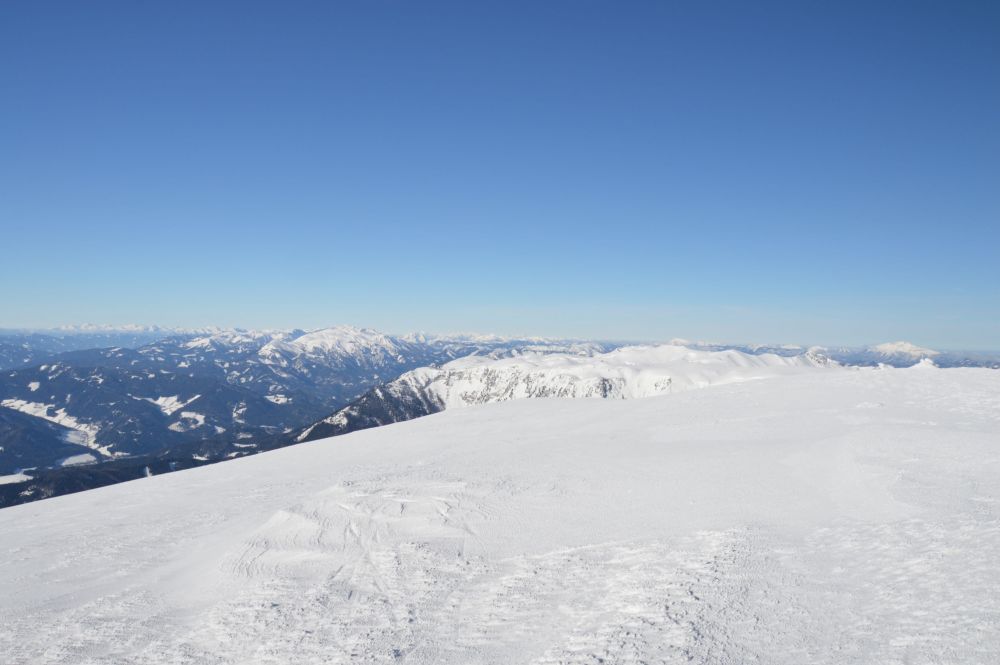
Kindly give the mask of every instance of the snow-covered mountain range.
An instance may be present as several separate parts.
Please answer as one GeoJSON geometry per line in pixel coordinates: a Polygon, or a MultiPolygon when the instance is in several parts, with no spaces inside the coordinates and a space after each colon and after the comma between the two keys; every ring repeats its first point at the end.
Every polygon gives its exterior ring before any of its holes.
{"type": "Polygon", "coordinates": [[[756,367],[726,369],[709,362],[703,369],[712,380],[760,370],[769,376],[640,399],[520,399],[448,410],[426,418],[0,511],[4,563],[0,568],[0,652],[4,665],[107,663],[122,665],[357,662],[471,665],[489,663],[994,663],[1000,653],[1000,466],[998,460],[1000,373],[985,369],[756,367]]]}
{"type": "Polygon", "coordinates": [[[45,469],[59,469],[46,490],[22,488],[17,495],[27,498],[56,494],[62,485],[77,488],[133,477],[149,464],[169,469],[244,455],[281,443],[280,434],[301,428],[360,397],[367,390],[413,368],[441,363],[469,354],[508,355],[522,350],[591,353],[606,350],[613,345],[555,340],[430,336],[399,337],[347,325],[315,331],[260,331],[222,330],[166,337],[135,348],[116,347],[67,351],[47,357],[45,362],[0,372],[0,475],[20,477],[26,468],[36,478],[46,474],[45,469]],[[79,468],[79,464],[101,462],[101,469],[79,468]],[[138,466],[130,461],[153,456],[138,466]]]}
{"type": "Polygon", "coordinates": [[[940,366],[996,364],[989,355],[954,355],[899,342],[862,349],[807,349],[795,346],[723,345],[678,341],[671,345],[613,352],[620,345],[602,342],[470,335],[389,334],[342,325],[314,331],[213,329],[183,331],[152,327],[90,328],[0,335],[0,363],[6,347],[11,368],[0,372],[0,506],[238,457],[306,440],[409,419],[452,407],[524,397],[634,397],[717,383],[804,363],[818,366],[830,358],[849,365],[907,365],[928,361],[940,366]],[[90,349],[86,344],[124,342],[90,349]]]}
{"type": "Polygon", "coordinates": [[[731,349],[753,354],[770,353],[781,355],[795,355],[806,353],[821,355],[846,365],[861,366],[876,366],[909,367],[929,358],[939,367],[975,367],[1000,368],[1000,351],[941,351],[918,346],[906,341],[889,342],[863,347],[830,347],[818,346],[806,347],[795,345],[755,345],[736,344],[730,345],[674,339],[672,343],[703,350],[722,350],[731,349]]]}
{"type": "Polygon", "coordinates": [[[25,367],[40,363],[61,353],[86,349],[117,347],[135,348],[170,336],[192,334],[154,327],[128,326],[124,327],[86,326],[81,328],[69,327],[47,330],[26,330],[0,329],[0,370],[18,367],[25,367]]]}

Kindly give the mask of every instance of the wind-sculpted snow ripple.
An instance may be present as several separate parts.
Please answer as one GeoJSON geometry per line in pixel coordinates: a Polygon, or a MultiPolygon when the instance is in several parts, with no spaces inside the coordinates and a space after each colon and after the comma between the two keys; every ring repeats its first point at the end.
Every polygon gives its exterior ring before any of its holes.
{"type": "MultiPolygon", "coordinates": [[[[237,597],[213,610],[210,622],[192,636],[191,642],[205,646],[195,661],[213,662],[224,651],[227,662],[298,663],[396,662],[401,659],[432,663],[505,662],[528,656],[532,663],[622,663],[687,662],[696,656],[717,658],[714,662],[737,663],[753,655],[753,645],[739,628],[771,620],[770,637],[790,631],[790,625],[762,600],[766,585],[790,574],[776,566],[759,533],[751,531],[708,532],[671,540],[604,544],[556,550],[540,554],[493,558],[478,539],[477,530],[503,511],[496,487],[458,482],[415,486],[388,481],[378,484],[351,484],[333,487],[290,509],[278,511],[253,535],[244,551],[228,567],[233,575],[246,581],[237,597]]],[[[785,595],[783,612],[795,612],[794,598],[785,595]]],[[[549,488],[538,486],[516,492],[545,493],[549,488]]]]}

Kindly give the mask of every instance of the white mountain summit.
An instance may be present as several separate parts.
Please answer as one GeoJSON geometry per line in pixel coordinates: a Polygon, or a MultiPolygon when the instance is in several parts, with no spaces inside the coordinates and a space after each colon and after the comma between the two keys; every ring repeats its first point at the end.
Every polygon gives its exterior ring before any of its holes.
{"type": "Polygon", "coordinates": [[[875,352],[890,356],[895,355],[908,356],[912,358],[917,359],[939,355],[939,352],[931,349],[920,347],[909,342],[903,341],[897,341],[876,345],[870,348],[875,352]]]}

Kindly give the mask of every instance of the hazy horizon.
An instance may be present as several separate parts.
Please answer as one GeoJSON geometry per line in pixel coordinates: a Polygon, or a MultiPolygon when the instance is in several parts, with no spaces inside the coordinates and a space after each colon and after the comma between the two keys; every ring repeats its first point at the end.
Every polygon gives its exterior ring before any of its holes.
{"type": "Polygon", "coordinates": [[[420,334],[432,336],[492,336],[515,339],[555,339],[611,342],[635,344],[689,343],[707,345],[782,346],[808,348],[813,346],[826,347],[865,348],[882,344],[909,343],[915,346],[937,351],[974,352],[1000,352],[1000,347],[952,347],[926,344],[918,340],[905,337],[854,342],[774,339],[711,338],[676,335],[637,337],[590,337],[576,334],[564,335],[548,335],[527,331],[508,332],[504,333],[491,330],[456,329],[440,330],[418,329],[386,329],[360,323],[344,322],[332,322],[315,326],[223,326],[219,325],[175,326],[152,323],[144,324],[135,323],[103,324],[85,322],[81,323],[67,323],[54,326],[22,326],[0,325],[0,335],[19,333],[52,333],[79,334],[109,332],[136,332],[177,331],[183,333],[198,333],[204,331],[242,331],[267,332],[300,330],[308,333],[343,326],[374,331],[393,336],[420,334]]]}

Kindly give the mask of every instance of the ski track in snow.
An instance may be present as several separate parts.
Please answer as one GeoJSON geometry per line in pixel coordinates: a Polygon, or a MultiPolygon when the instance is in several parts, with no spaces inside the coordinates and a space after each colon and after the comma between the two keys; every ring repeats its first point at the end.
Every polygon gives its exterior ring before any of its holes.
{"type": "Polygon", "coordinates": [[[811,376],[779,389],[783,378],[607,407],[553,402],[494,406],[362,433],[314,444],[188,472],[0,511],[0,531],[16,535],[0,551],[12,566],[0,575],[0,588],[38,597],[0,602],[0,649],[4,663],[144,664],[149,663],[719,663],[996,663],[1000,654],[1000,474],[995,427],[1000,413],[1000,385],[987,369],[928,378],[903,371],[856,373],[831,380],[811,376]],[[176,494],[210,489],[217,504],[187,500],[184,510],[163,508],[176,494]],[[89,522],[94,528],[67,533],[66,524],[102,505],[109,509],[89,522]],[[594,431],[599,444],[577,459],[569,439],[594,431]],[[522,442],[507,455],[502,444],[475,447],[485,436],[522,442]],[[119,502],[144,488],[151,493],[130,510],[119,502]],[[539,434],[551,418],[577,426],[539,434]],[[608,439],[615,435],[647,440],[648,446],[608,439]],[[9,531],[37,520],[37,532],[9,531]],[[727,436],[735,441],[717,450],[709,444],[727,436]],[[107,537],[124,526],[130,538],[107,537]],[[689,452],[676,442],[699,441],[689,452]]]}

